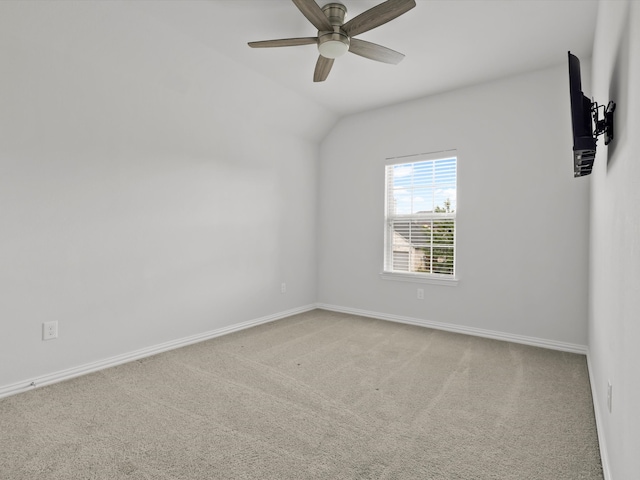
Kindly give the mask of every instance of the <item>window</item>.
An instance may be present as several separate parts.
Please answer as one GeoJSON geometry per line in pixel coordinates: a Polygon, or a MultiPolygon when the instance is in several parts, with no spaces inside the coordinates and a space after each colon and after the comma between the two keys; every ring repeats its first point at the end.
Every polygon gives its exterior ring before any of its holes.
{"type": "Polygon", "coordinates": [[[412,157],[417,161],[406,163],[390,164],[386,166],[385,233],[385,247],[384,274],[410,275],[414,278],[430,278],[451,279],[455,278],[455,237],[456,225],[457,157],[449,152],[445,152],[438,155],[412,157]]]}

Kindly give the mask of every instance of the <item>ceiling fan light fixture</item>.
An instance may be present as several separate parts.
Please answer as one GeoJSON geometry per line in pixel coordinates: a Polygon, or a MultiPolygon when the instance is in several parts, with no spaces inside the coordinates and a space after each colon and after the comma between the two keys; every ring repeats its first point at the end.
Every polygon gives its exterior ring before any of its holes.
{"type": "Polygon", "coordinates": [[[327,33],[319,35],[318,48],[320,55],[326,58],[333,59],[337,58],[348,52],[350,44],[349,37],[341,32],[327,32],[327,33]]]}
{"type": "Polygon", "coordinates": [[[365,58],[388,64],[397,64],[404,58],[403,54],[377,44],[358,39],[354,37],[378,27],[402,15],[416,6],[416,0],[387,0],[361,13],[345,23],[347,8],[341,3],[335,2],[326,4],[322,9],[318,4],[316,0],[292,0],[298,9],[315,28],[319,32],[317,37],[286,38],[282,39],[253,42],[249,42],[250,48],[283,47],[316,44],[320,54],[317,60],[313,78],[313,82],[321,82],[325,81],[330,72],[336,58],[350,52],[365,58]]]}

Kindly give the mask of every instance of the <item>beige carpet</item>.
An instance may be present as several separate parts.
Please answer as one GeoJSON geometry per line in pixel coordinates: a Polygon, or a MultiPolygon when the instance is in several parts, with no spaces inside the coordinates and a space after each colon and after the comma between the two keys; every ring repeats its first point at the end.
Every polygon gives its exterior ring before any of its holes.
{"type": "Polygon", "coordinates": [[[323,311],[313,311],[107,370],[0,400],[0,476],[3,480],[72,479],[470,479],[603,479],[602,474],[585,356],[572,354],[323,311]]]}

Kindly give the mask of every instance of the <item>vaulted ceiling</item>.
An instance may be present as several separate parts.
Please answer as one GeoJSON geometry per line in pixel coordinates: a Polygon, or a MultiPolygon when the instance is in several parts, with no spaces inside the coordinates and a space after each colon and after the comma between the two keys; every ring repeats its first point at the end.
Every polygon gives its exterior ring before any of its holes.
{"type": "MultiPolygon", "coordinates": [[[[258,73],[318,103],[340,116],[516,74],[565,63],[568,49],[582,57],[591,57],[598,3],[593,0],[418,0],[415,8],[395,20],[363,34],[358,38],[383,45],[407,55],[399,65],[382,64],[351,54],[338,58],[326,83],[313,84],[312,77],[318,54],[316,45],[266,49],[249,49],[248,41],[313,36],[318,33],[290,0],[215,0],[202,2],[159,2],[140,6],[171,26],[186,32],[258,73]]],[[[342,0],[348,10],[347,20],[378,4],[383,0],[342,0]]],[[[331,2],[318,0],[320,6],[331,2]]]]}
{"type": "MultiPolygon", "coordinates": [[[[591,57],[597,10],[596,0],[417,0],[417,6],[395,20],[362,34],[358,38],[383,45],[407,55],[399,65],[388,65],[350,54],[337,58],[327,82],[317,83],[311,81],[318,54],[316,45],[263,49],[250,49],[246,42],[281,38],[314,36],[318,33],[291,0],[156,0],[145,1],[98,0],[92,1],[3,3],[6,22],[0,21],[4,34],[40,44],[113,71],[120,71],[137,78],[159,78],[166,83],[197,82],[202,88],[242,90],[233,94],[262,98],[272,90],[281,97],[285,91],[288,103],[297,98],[334,118],[499,78],[565,63],[567,49],[584,58],[591,57]]],[[[342,0],[348,9],[347,20],[378,4],[382,0],[342,0]]]]}

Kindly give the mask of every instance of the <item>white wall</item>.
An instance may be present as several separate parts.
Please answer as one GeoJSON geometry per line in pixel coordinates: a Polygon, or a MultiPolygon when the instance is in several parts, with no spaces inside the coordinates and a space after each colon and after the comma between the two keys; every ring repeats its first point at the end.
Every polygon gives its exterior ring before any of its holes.
{"type": "Polygon", "coordinates": [[[141,5],[111,2],[0,2],[0,325],[0,387],[165,342],[313,304],[316,298],[315,239],[317,131],[327,130],[333,119],[327,112],[230,61],[200,43],[140,13],[141,5]],[[57,319],[60,338],[46,342],[41,341],[41,323],[57,319]],[[282,281],[288,284],[287,295],[279,293],[282,281]]]}
{"type": "Polygon", "coordinates": [[[558,67],[523,75],[344,118],[333,129],[321,146],[319,236],[319,302],[344,309],[351,309],[549,340],[584,347],[587,341],[588,181],[573,179],[566,50],[558,51],[558,67]],[[460,283],[455,287],[417,284],[382,280],[384,168],[385,158],[445,150],[458,149],[458,201],[457,274],[460,283]],[[425,300],[416,300],[416,288],[424,288],[425,300]]]}
{"type": "MultiPolygon", "coordinates": [[[[601,143],[593,176],[572,179],[565,51],[559,52],[558,67],[342,119],[322,144],[319,169],[320,187],[316,190],[317,135],[334,121],[330,114],[185,36],[140,15],[139,5],[123,14],[124,2],[0,2],[0,387],[168,341],[319,302],[335,306],[403,316],[582,345],[587,344],[587,266],[590,261],[588,342],[606,464],[614,479],[632,478],[640,469],[640,418],[633,409],[640,404],[639,355],[640,329],[640,237],[638,140],[640,103],[640,7],[633,2],[601,2],[594,56],[594,95],[598,101],[617,100],[617,139],[607,150],[601,143]],[[459,155],[458,287],[424,285],[425,301],[416,300],[416,284],[381,280],[384,157],[457,148],[459,155]],[[41,342],[41,322],[59,320],[60,339],[41,342]],[[587,256],[589,182],[592,183],[591,250],[587,256]],[[613,412],[606,411],[606,380],[614,384],[613,412]],[[286,296],[278,292],[282,280],[289,284],[286,296]]],[[[588,59],[582,59],[584,80],[588,91],[588,59]]]]}
{"type": "Polygon", "coordinates": [[[597,412],[610,479],[620,480],[638,478],[640,470],[640,415],[637,410],[640,403],[640,258],[640,133],[640,3],[626,1],[614,2],[600,1],[593,60],[593,97],[602,105],[613,99],[617,104],[615,115],[615,139],[607,148],[600,139],[592,181],[589,329],[590,366],[593,379],[597,412]],[[607,381],[613,384],[611,414],[607,408],[607,381]]]}

